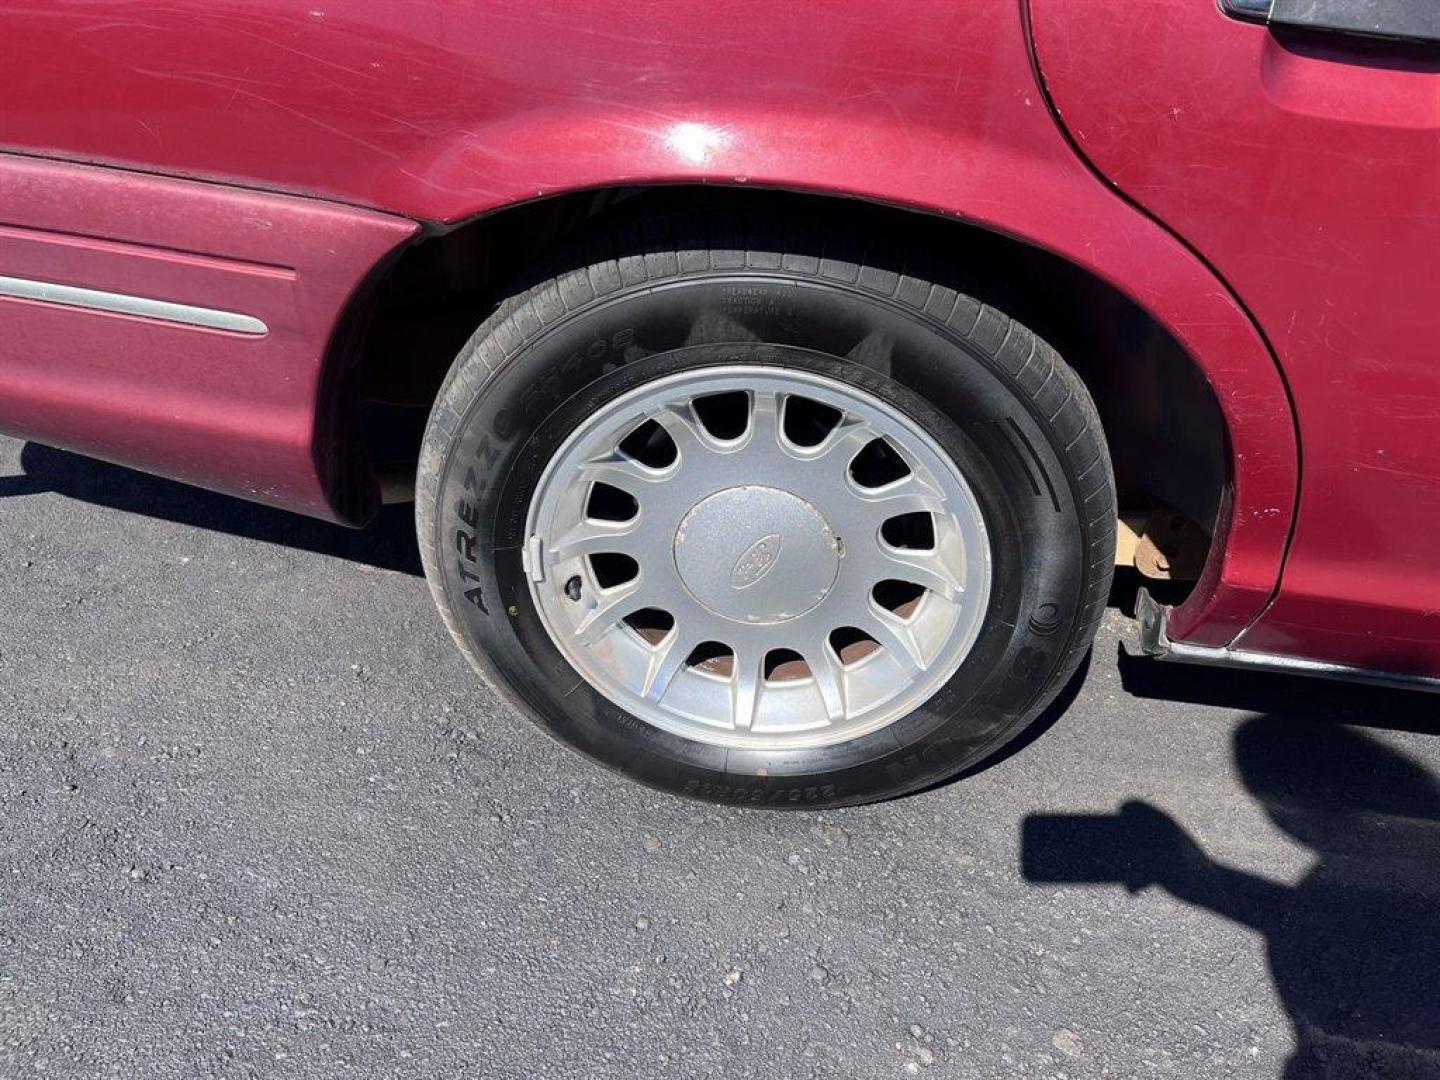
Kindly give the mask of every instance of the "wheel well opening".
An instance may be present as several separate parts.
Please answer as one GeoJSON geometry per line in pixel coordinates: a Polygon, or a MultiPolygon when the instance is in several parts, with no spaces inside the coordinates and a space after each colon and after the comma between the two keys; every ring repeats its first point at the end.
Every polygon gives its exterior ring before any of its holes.
{"type": "Polygon", "coordinates": [[[1202,371],[1166,329],[1120,291],[1088,271],[1042,249],[960,220],[839,197],[739,188],[672,186],[588,191],[535,201],[424,238],[402,253],[376,289],[358,365],[358,435],[389,499],[402,499],[411,480],[428,411],[452,362],[473,332],[511,292],[574,232],[598,218],[662,202],[667,210],[710,202],[784,214],[813,214],[829,225],[890,237],[905,255],[913,250],[929,275],[938,267],[946,283],[1015,317],[1050,342],[1081,376],[1096,403],[1111,452],[1123,522],[1121,532],[1121,565],[1140,564],[1147,576],[1172,579],[1159,587],[1162,599],[1179,603],[1203,564],[1220,521],[1230,473],[1224,416],[1202,371]]]}

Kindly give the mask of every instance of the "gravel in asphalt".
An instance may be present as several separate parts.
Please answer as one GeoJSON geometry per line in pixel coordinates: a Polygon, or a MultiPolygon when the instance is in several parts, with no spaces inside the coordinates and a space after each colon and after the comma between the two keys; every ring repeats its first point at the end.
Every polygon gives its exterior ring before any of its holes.
{"type": "Polygon", "coordinates": [[[355,533],[161,481],[56,450],[0,439],[0,1075],[72,1077],[828,1077],[1416,1077],[1440,1074],[1440,958],[1433,943],[1440,861],[1437,698],[1157,665],[1119,655],[1130,620],[1112,608],[1074,699],[1035,740],[969,779],[884,805],[825,812],[757,812],[681,801],[637,786],[565,751],[482,689],[444,633],[419,572],[407,507],[391,507],[373,530],[355,533]]]}

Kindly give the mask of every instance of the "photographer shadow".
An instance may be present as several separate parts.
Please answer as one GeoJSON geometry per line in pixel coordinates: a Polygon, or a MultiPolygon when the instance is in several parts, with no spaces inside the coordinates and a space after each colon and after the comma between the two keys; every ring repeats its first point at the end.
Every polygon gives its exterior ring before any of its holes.
{"type": "Polygon", "coordinates": [[[1260,715],[1242,722],[1234,737],[1234,759],[1243,785],[1281,830],[1315,854],[1315,865],[1298,884],[1290,885],[1214,861],[1174,819],[1146,802],[1129,802],[1115,816],[1033,815],[1022,826],[1022,871],[1031,883],[1123,883],[1132,893],[1151,886],[1264,935],[1273,982],[1295,1028],[1296,1050],[1284,1073],[1286,1080],[1379,1078],[1413,1080],[1440,1077],[1440,784],[1423,766],[1368,734],[1337,725],[1311,723],[1280,715],[1260,715]]]}

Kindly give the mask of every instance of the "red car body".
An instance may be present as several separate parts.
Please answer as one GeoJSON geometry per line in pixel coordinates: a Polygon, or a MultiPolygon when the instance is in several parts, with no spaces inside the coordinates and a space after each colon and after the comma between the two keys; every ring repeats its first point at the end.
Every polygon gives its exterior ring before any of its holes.
{"type": "Polygon", "coordinates": [[[962,220],[1047,251],[1120,291],[1171,333],[1212,387],[1224,418],[1229,475],[1205,574],[1166,627],[1176,643],[1430,676],[1440,675],[1440,218],[1440,77],[1426,56],[1347,38],[1290,36],[1228,16],[1207,0],[1087,6],[1059,0],[911,0],[905,3],[805,4],[758,0],[536,0],[530,3],[361,0],[55,0],[0,12],[0,279],[52,282],[249,316],[247,328],[184,324],[12,295],[0,298],[0,429],[304,512],[356,524],[373,512],[376,485],[347,459],[335,434],[344,397],[344,347],[388,261],[416,239],[541,198],[588,189],[700,183],[776,188],[868,200],[962,220]]]}

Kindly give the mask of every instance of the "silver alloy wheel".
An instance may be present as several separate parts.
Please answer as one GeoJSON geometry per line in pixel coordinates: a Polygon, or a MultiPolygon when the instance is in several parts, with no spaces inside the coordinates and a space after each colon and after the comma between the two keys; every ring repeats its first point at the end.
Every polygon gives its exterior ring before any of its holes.
{"type": "Polygon", "coordinates": [[[660,729],[713,745],[779,750],[836,744],[878,730],[920,706],[954,674],[979,635],[990,593],[991,551],[980,507],[956,465],[916,423],[878,398],[841,381],[794,369],[737,365],[697,369],[658,379],[608,403],[587,418],[548,462],[529,508],[525,562],[535,603],[548,633],[579,674],[611,701],[660,729]]]}

